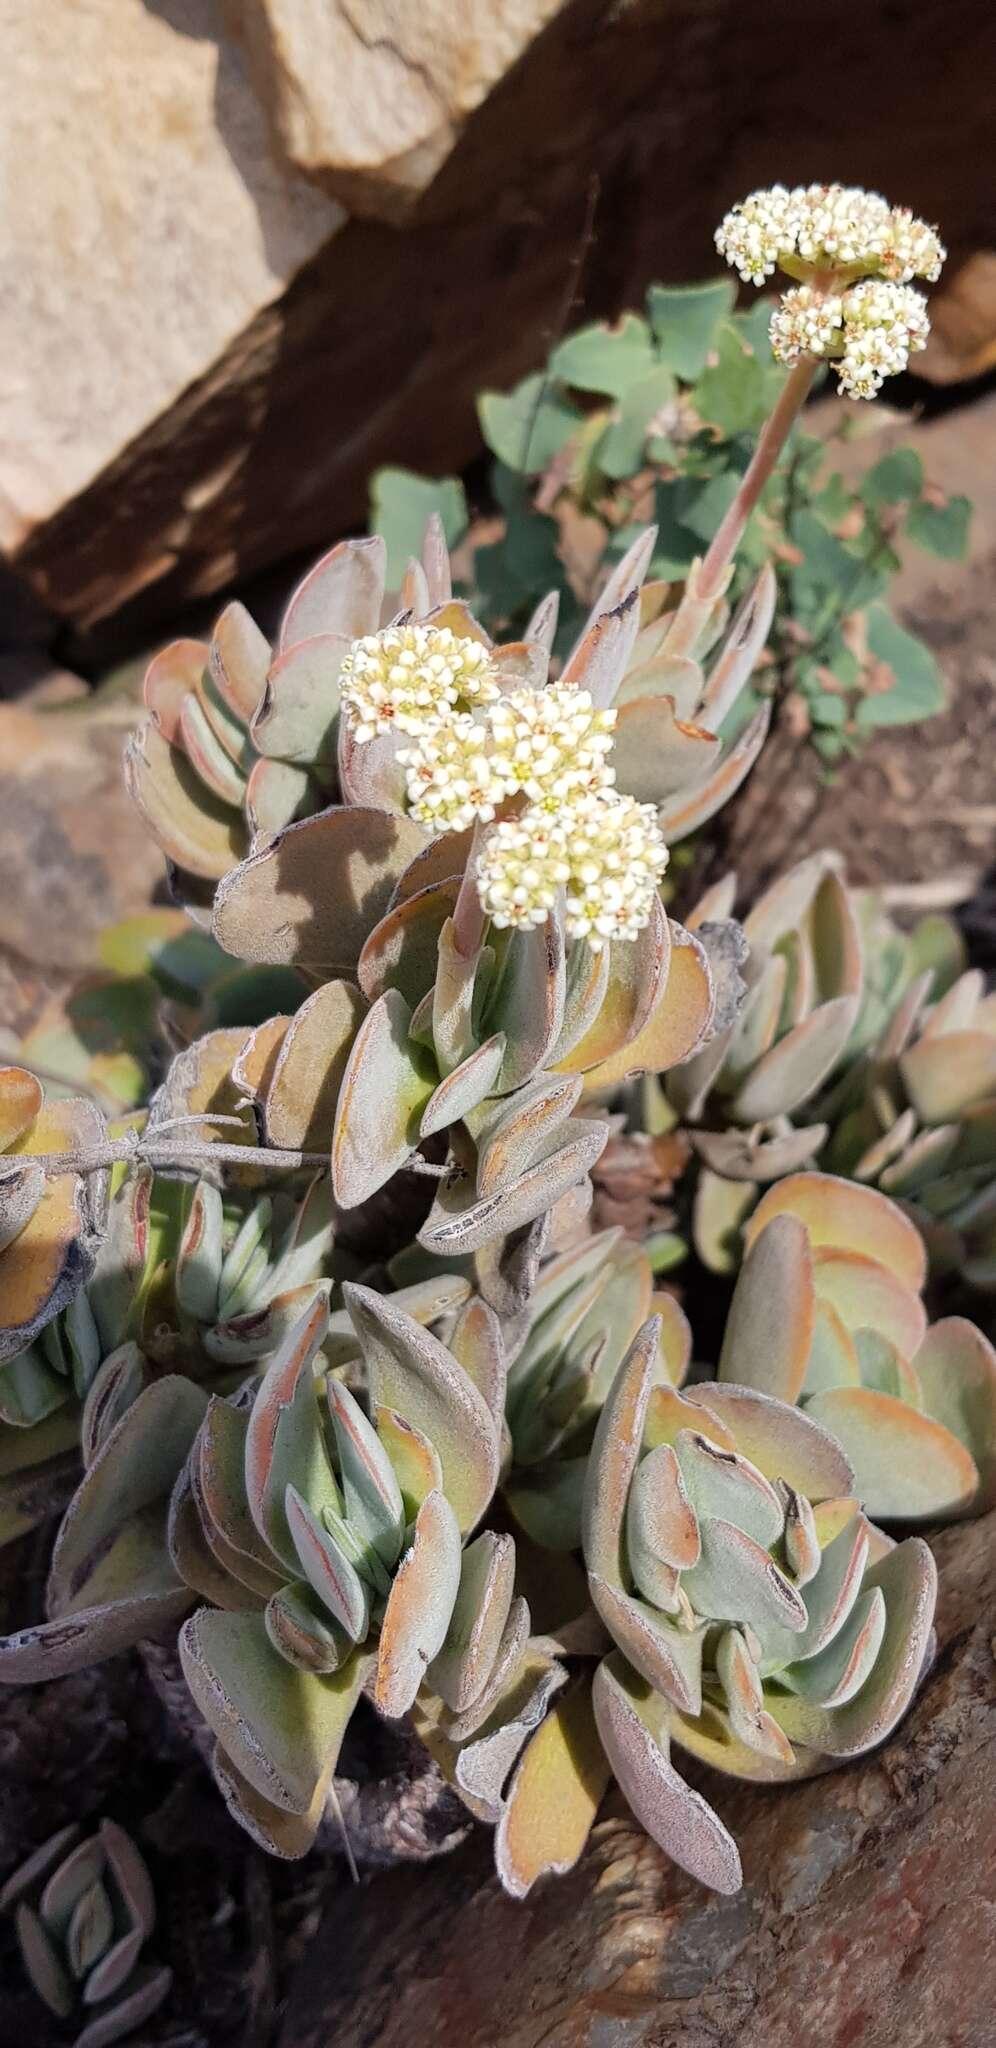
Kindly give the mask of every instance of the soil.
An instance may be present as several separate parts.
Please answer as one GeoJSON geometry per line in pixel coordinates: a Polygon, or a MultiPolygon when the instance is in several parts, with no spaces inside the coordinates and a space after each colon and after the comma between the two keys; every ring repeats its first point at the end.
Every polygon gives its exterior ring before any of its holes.
{"type": "Polygon", "coordinates": [[[996,861],[996,652],[992,638],[992,558],[972,564],[955,590],[929,589],[903,607],[904,622],[928,642],[944,672],[950,692],[950,708],[934,719],[874,742],[832,777],[826,775],[805,739],[792,732],[789,718],[781,718],[742,794],[721,818],[704,868],[708,876],[736,867],[744,900],[750,900],[788,864],[821,847],[834,846],[846,855],[849,879],[859,885],[887,886],[895,902],[912,910],[965,908],[966,921],[996,940],[992,918],[993,866],[996,861]]]}

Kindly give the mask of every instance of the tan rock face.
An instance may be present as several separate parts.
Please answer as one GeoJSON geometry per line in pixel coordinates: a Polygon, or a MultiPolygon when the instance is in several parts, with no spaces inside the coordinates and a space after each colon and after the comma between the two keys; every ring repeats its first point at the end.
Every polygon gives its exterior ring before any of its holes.
{"type": "MultiPolygon", "coordinates": [[[[243,56],[223,34],[220,8],[209,0],[45,0],[45,5],[4,10],[5,111],[0,136],[4,202],[0,219],[0,359],[0,544],[12,553],[93,483],[233,342],[342,222],[341,209],[272,160],[264,115],[245,77],[243,56]]],[[[215,469],[200,478],[201,503],[229,481],[241,449],[237,443],[217,452],[215,469]]],[[[134,574],[138,580],[164,573],[168,531],[147,548],[134,574]]],[[[127,595],[117,580],[111,602],[127,595]]]]}
{"type": "MultiPolygon", "coordinates": [[[[162,880],[162,860],[124,788],[121,763],[124,736],[134,720],[133,706],[125,701],[93,712],[89,709],[34,710],[20,704],[0,704],[0,956],[59,979],[93,965],[97,934],[104,925],[145,908],[162,880]]],[[[11,1012],[0,1002],[7,1022],[11,1012]]]]}
{"type": "Polygon", "coordinates": [[[404,212],[428,185],[451,151],[463,124],[563,5],[559,0],[417,0],[228,0],[227,15],[234,33],[242,33],[251,54],[254,82],[273,118],[280,144],[291,162],[349,204],[352,211],[390,219],[404,212]]]}

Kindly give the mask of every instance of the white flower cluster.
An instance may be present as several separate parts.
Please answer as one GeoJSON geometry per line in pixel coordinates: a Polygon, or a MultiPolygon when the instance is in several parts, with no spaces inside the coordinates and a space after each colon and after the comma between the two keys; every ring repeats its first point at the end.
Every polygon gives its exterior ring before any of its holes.
{"type": "Polygon", "coordinates": [[[926,300],[921,293],[910,287],[874,278],[855,285],[842,294],[823,296],[811,287],[801,286],[784,294],[770,319],[770,338],[774,356],[791,365],[805,353],[834,359],[841,389],[851,397],[873,398],[886,378],[905,369],[911,353],[924,348],[929,331],[926,300]]]}
{"type": "Polygon", "coordinates": [[[929,332],[927,304],[923,294],[908,286],[869,280],[852,288],[844,297],[844,351],[836,367],[841,390],[855,398],[873,398],[886,378],[905,369],[910,355],[925,348],[929,332]]]}
{"type": "Polygon", "coordinates": [[[599,789],[614,780],[614,773],[606,765],[617,715],[614,709],[596,710],[587,691],[555,683],[542,690],[519,690],[497,700],[490,714],[489,726],[496,753],[511,790],[520,790],[533,802],[554,810],[581,791],[599,789]]]}
{"type": "Polygon", "coordinates": [[[499,928],[543,923],[564,892],[567,938],[585,940],[597,952],[611,939],[632,939],[648,921],[658,883],[669,856],[652,807],[616,792],[610,758],[617,713],[596,707],[589,692],[563,684],[501,691],[497,666],[479,643],[430,627],[397,627],[354,643],[343,665],[343,707],[359,742],[397,730],[412,738],[396,757],[405,769],[410,813],[433,834],[460,832],[480,823],[492,826],[479,857],[475,877],[483,909],[499,928]],[[500,805],[515,797],[526,801],[515,818],[496,819],[500,805]]]}
{"type": "Polygon", "coordinates": [[[667,865],[668,853],[653,808],[607,787],[572,800],[558,815],[533,805],[519,819],[500,821],[489,835],[478,862],[477,880],[482,906],[497,927],[526,927],[544,922],[563,889],[566,903],[565,929],[568,940],[584,939],[596,953],[610,940],[632,940],[648,922],[659,878],[667,865]]]}
{"type": "Polygon", "coordinates": [[[726,215],[715,235],[716,248],[745,281],[761,284],[778,268],[805,279],[817,273],[842,273],[844,277],[874,276],[902,284],[917,276],[932,281],[938,277],[946,253],[935,230],[904,208],[892,208],[881,195],[839,185],[815,185],[790,189],[779,185],[752,193],[726,215]]]}
{"type": "Polygon", "coordinates": [[[425,719],[416,744],[399,752],[399,759],[406,770],[409,805],[413,816],[431,832],[461,831],[478,819],[490,823],[500,802],[519,794],[554,811],[580,792],[610,786],[615,776],[606,761],[616,717],[615,710],[596,710],[588,692],[554,684],[543,690],[522,689],[497,698],[477,715],[455,714],[425,719]]]}
{"type": "Polygon", "coordinates": [[[771,316],[769,331],[772,351],[777,360],[793,365],[805,353],[821,356],[828,355],[841,347],[844,312],[844,301],[841,295],[823,295],[809,286],[800,286],[783,294],[771,316]]]}
{"type": "Polygon", "coordinates": [[[340,676],[342,706],[351,720],[354,737],[361,742],[398,730],[417,736],[430,721],[494,701],[500,692],[488,647],[471,637],[455,635],[450,628],[427,625],[394,626],[355,641],[342,664],[340,676]]]}
{"type": "Polygon", "coordinates": [[[438,720],[425,730],[415,746],[399,751],[399,760],[406,769],[408,801],[412,816],[431,833],[460,832],[479,820],[489,823],[495,816],[497,807],[511,791],[491,750],[489,728],[470,715],[454,713],[447,722],[438,720]]]}

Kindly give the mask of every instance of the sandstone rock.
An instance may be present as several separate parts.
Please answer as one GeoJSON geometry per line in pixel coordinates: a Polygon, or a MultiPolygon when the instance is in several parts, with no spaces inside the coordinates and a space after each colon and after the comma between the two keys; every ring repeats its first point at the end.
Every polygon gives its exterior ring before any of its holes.
{"type": "Polygon", "coordinates": [[[800,36],[795,0],[732,7],[713,0],[430,0],[228,0],[248,49],[223,26],[222,0],[50,0],[13,10],[5,44],[7,205],[2,233],[4,398],[0,399],[0,545],[37,598],[80,628],[120,614],[120,638],[293,552],[314,549],[364,518],[370,471],[385,460],[444,474],[476,451],[475,393],[512,382],[540,359],[564,318],[619,312],[653,279],[706,275],[716,266],[711,230],[727,204],[760,182],[837,174],[879,185],[942,224],[955,256],[983,246],[989,197],[963,164],[988,162],[990,115],[982,85],[996,58],[996,14],[981,21],[976,0],[934,0],[897,18],[884,0],[855,13],[815,0],[800,36]],[[436,171],[402,227],[354,216],[357,206],[391,211],[436,171]],[[592,178],[598,182],[594,240],[581,252],[592,178]],[[813,47],[819,47],[819,126],[813,120],[813,47]],[[565,310],[582,252],[579,297],[565,310]]]}
{"type": "Polygon", "coordinates": [[[463,124],[563,4],[560,0],[435,0],[351,0],[227,0],[232,31],[246,38],[256,87],[274,122],[279,144],[291,162],[358,213],[389,219],[400,216],[429,184],[453,148],[463,124]]]}
{"type": "Polygon", "coordinates": [[[124,703],[99,710],[65,708],[41,712],[21,705],[0,704],[0,939],[0,957],[60,977],[93,965],[96,936],[104,925],[145,908],[163,877],[162,858],[125,791],[121,763],[123,740],[135,717],[132,705],[124,703]]]}
{"type": "Polygon", "coordinates": [[[745,1889],[732,1899],[711,1895],[670,1866],[618,1805],[597,1823],[588,1851],[574,1874],[541,1885],[523,1904],[504,1898],[490,1872],[490,1841],[482,1834],[440,1865],[392,1874],[332,1899],[292,1991],[281,2041],[285,2048],[447,2048],[733,2048],[794,2048],[810,2038],[840,2048],[979,2048],[993,2039],[992,1990],[996,1968],[996,1686],[992,1626],[996,1581],[996,1522],[993,1518],[943,1534],[936,1545],[941,1574],[938,1659],[907,1722],[883,1749],[845,1770],[789,1788],[720,1787],[722,1811],[744,1850],[745,1889]]]}
{"type": "MultiPolygon", "coordinates": [[[[14,560],[44,533],[51,538],[35,559],[33,582],[56,610],[67,610],[60,541],[51,532],[66,507],[78,504],[121,458],[131,476],[129,445],[174,408],[195,381],[230,348],[342,222],[342,209],[274,162],[268,147],[265,118],[213,0],[47,0],[45,7],[8,10],[5,32],[6,115],[1,143],[6,201],[0,226],[0,272],[7,281],[0,313],[0,345],[6,370],[0,395],[0,544],[14,560]]],[[[120,604],[131,590],[168,573],[185,505],[183,487],[163,504],[148,500],[141,509],[141,540],[129,569],[110,567],[102,579],[100,533],[91,536],[87,602],[94,611],[120,604]]],[[[237,430],[202,463],[194,491],[201,512],[214,494],[232,489],[252,417],[241,414],[237,430]]],[[[132,480],[127,517],[137,512],[132,480]]]]}
{"type": "Polygon", "coordinates": [[[921,364],[922,374],[938,384],[950,384],[981,375],[996,363],[996,251],[977,250],[949,280],[933,307],[931,336],[921,364]]]}

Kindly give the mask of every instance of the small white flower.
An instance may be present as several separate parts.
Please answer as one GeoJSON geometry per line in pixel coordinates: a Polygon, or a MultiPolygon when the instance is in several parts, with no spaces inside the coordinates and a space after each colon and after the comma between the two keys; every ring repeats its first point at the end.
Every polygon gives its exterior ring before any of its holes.
{"type": "Polygon", "coordinates": [[[499,822],[489,835],[478,863],[477,879],[482,905],[496,926],[523,928],[544,922],[556,903],[559,890],[565,891],[567,938],[585,940],[596,953],[610,940],[632,940],[649,920],[659,880],[669,856],[652,805],[644,805],[607,787],[568,802],[556,816],[533,804],[518,819],[499,822]]]}
{"type": "Polygon", "coordinates": [[[891,208],[882,195],[852,187],[816,184],[790,190],[781,185],[752,193],[726,215],[715,235],[716,248],[747,283],[762,284],[778,267],[805,281],[818,274],[830,274],[840,282],[863,277],[880,277],[900,284],[918,276],[933,282],[938,277],[946,253],[934,228],[916,218],[907,208],[891,208]]]}
{"type": "Polygon", "coordinates": [[[399,730],[417,736],[442,716],[492,701],[500,693],[489,650],[474,638],[454,634],[450,628],[423,624],[391,627],[353,642],[340,671],[342,705],[358,742],[399,730]]]}
{"type": "Polygon", "coordinates": [[[781,254],[792,250],[795,244],[797,209],[794,196],[785,186],[777,185],[769,189],[756,191],[728,212],[715,233],[715,244],[719,252],[746,282],[762,284],[779,264],[781,254]]]}

